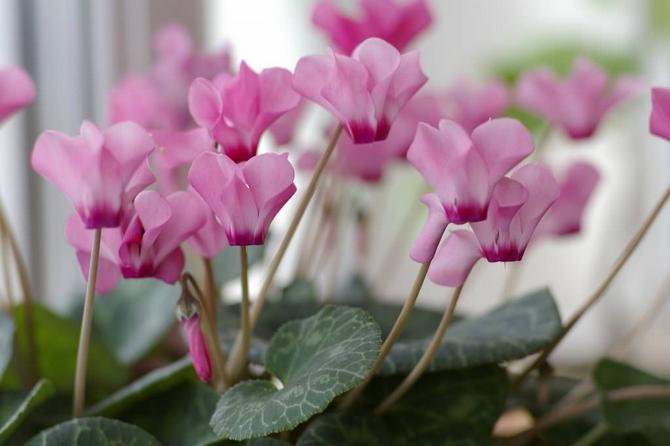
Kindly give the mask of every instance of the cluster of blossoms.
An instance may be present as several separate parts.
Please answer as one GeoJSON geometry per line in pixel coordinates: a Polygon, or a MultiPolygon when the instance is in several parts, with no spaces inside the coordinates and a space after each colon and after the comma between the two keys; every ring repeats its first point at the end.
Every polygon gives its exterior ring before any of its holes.
{"type": "MultiPolygon", "coordinates": [[[[228,246],[263,245],[274,217],[296,192],[294,168],[287,153],[257,153],[260,140],[268,130],[279,146],[290,144],[308,100],[329,111],[342,132],[330,173],[374,182],[381,180],[388,163],[409,161],[424,177],[433,190],[422,198],[430,213],[410,256],[417,262],[431,264],[428,275],[436,284],[460,286],[479,257],[494,263],[520,261],[528,245],[538,236],[571,234],[579,230],[582,213],[598,181],[598,171],[584,162],[569,167],[558,183],[548,166],[538,163],[521,164],[535,148],[531,134],[518,120],[502,117],[512,101],[540,115],[574,139],[592,135],[607,110],[634,92],[634,82],[624,78],[610,89],[606,74],[585,59],[576,62],[573,73],[563,81],[546,68],[526,73],[513,91],[495,80],[478,87],[462,81],[445,91],[423,91],[428,79],[421,69],[418,51],[401,52],[432,20],[425,1],[359,0],[360,16],[348,17],[329,1],[320,1],[314,11],[313,23],[328,32],[333,46],[328,54],[302,57],[293,71],[273,67],[257,73],[243,61],[234,73],[227,50],[207,55],[196,54],[189,36],[179,27],[168,27],[156,37],[157,62],[147,74],[126,77],[109,97],[110,126],[102,130],[86,121],[76,137],[49,130],[38,138],[31,158],[34,169],[61,190],[76,209],[66,224],[66,239],[75,249],[83,275],[87,277],[95,231],[101,231],[97,291],[108,292],[123,278],[154,277],[171,284],[179,280],[186,264],[182,246],[186,242],[204,258],[213,258],[228,246]],[[437,249],[449,225],[470,225],[471,229],[453,230],[437,249]]],[[[201,379],[212,376],[207,351],[194,313],[182,318],[201,379]]],[[[314,154],[303,153],[301,165],[314,166],[314,154]]],[[[18,92],[23,79],[16,77],[9,88],[18,92]]],[[[0,119],[13,109],[0,104],[0,119]]]]}

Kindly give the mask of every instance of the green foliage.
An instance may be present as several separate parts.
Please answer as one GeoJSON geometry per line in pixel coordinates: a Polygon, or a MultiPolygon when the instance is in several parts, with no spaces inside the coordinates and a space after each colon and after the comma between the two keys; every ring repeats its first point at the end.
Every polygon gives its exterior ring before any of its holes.
{"type": "MultiPolygon", "coordinates": [[[[521,358],[541,350],[556,336],[561,327],[560,316],[553,298],[548,290],[544,289],[504,304],[483,316],[454,323],[447,333],[428,370],[434,371],[466,368],[486,364],[492,364],[521,358]]],[[[431,338],[425,338],[400,342],[395,345],[384,363],[380,373],[388,375],[409,372],[422,355],[431,338]]],[[[436,324],[430,332],[434,331],[436,324]]]]}
{"type": "Polygon", "coordinates": [[[135,426],[112,419],[93,417],[95,418],[79,418],[60,424],[41,433],[28,442],[25,446],[146,446],[161,446],[157,440],[146,432],[135,426]]]}
{"type": "Polygon", "coordinates": [[[0,377],[1,379],[9,363],[12,356],[14,337],[15,326],[10,316],[0,310],[0,377]]]}
{"type": "Polygon", "coordinates": [[[32,411],[52,396],[54,392],[54,388],[52,384],[45,380],[40,380],[33,388],[30,392],[11,390],[0,392],[0,444],[3,444],[16,429],[29,415],[32,411]]]}
{"type": "Polygon", "coordinates": [[[289,430],[325,409],[334,398],[362,382],[379,352],[381,341],[379,327],[364,310],[345,307],[326,306],[315,315],[303,320],[289,322],[279,329],[272,339],[266,353],[265,367],[281,382],[279,386],[270,381],[254,380],[242,382],[226,392],[219,402],[210,424],[217,434],[226,438],[241,440],[289,430]]]}
{"type": "MultiPolygon", "coordinates": [[[[180,291],[178,286],[171,286],[156,280],[141,280],[123,281],[112,292],[97,297],[94,305],[93,332],[113,352],[122,364],[132,364],[141,359],[157,345],[176,321],[174,310],[180,291]]],[[[80,323],[84,300],[82,295],[72,310],[72,320],[80,323]]]]}

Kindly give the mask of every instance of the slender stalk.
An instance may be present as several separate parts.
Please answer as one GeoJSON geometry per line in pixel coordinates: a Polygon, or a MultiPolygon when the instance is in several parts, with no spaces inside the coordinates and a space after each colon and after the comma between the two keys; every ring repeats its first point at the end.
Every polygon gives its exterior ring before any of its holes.
{"type": "Polygon", "coordinates": [[[76,418],[82,415],[85,403],[86,377],[88,354],[89,345],[93,315],[93,310],[97,277],[101,235],[102,229],[96,229],[94,235],[91,252],[87,287],[81,326],[76,366],[74,389],[73,416],[76,418]]]}
{"type": "Polygon", "coordinates": [[[309,267],[319,240],[319,230],[325,217],[327,211],[332,180],[316,190],[314,201],[314,210],[310,215],[302,242],[299,251],[299,256],[296,275],[299,277],[307,277],[309,267]]]}
{"type": "Polygon", "coordinates": [[[591,429],[583,436],[574,443],[574,446],[590,446],[594,444],[604,436],[608,432],[609,428],[606,422],[602,421],[597,424],[591,429]]]}
{"type": "Polygon", "coordinates": [[[446,331],[452,320],[456,306],[462,291],[462,285],[454,290],[451,300],[435,333],[427,349],[419,361],[403,381],[375,410],[375,414],[379,415],[384,413],[387,410],[411,389],[430,364],[442,342],[446,331]]]}
{"type": "Polygon", "coordinates": [[[15,299],[10,268],[11,258],[11,249],[9,245],[9,241],[7,235],[3,233],[2,240],[2,260],[3,280],[5,284],[5,288],[7,301],[9,310],[14,318],[14,313],[15,299]]]}
{"type": "Polygon", "coordinates": [[[507,272],[503,288],[502,299],[504,301],[508,301],[513,295],[516,291],[519,285],[522,274],[522,271],[524,263],[520,262],[518,263],[513,263],[509,264],[510,269],[507,272]]]}
{"type": "Polygon", "coordinates": [[[234,381],[239,381],[245,374],[247,363],[247,353],[249,349],[251,334],[251,324],[249,306],[250,308],[248,280],[248,259],[246,246],[240,246],[240,277],[242,293],[241,304],[241,333],[242,337],[241,348],[241,354],[233,358],[231,374],[234,381]]]}
{"type": "MultiPolygon", "coordinates": [[[[276,273],[290,243],[305,212],[315,192],[327,164],[333,153],[342,130],[342,126],[338,125],[325,151],[322,155],[307,187],[284,237],[268,268],[266,276],[258,296],[251,307],[250,318],[250,330],[252,330],[261,313],[263,307],[266,301],[276,273]]],[[[232,357],[235,363],[237,356],[246,356],[247,352],[242,352],[242,336],[238,333],[232,352],[232,357]]]]}
{"type": "Polygon", "coordinates": [[[340,408],[348,408],[362,392],[372,379],[381,366],[402,332],[411,314],[427,274],[429,266],[429,264],[422,264],[409,295],[402,308],[400,313],[381,348],[380,353],[369,372],[364,382],[347,394],[340,404],[340,408]]]}
{"type": "Polygon", "coordinates": [[[210,322],[216,329],[216,309],[217,305],[216,288],[212,262],[210,258],[203,257],[204,285],[204,302],[208,307],[209,313],[214,316],[210,322]]]}
{"type": "Polygon", "coordinates": [[[648,215],[639,229],[617,260],[610,272],[605,279],[589,298],[566,323],[558,335],[552,342],[540,355],[513,380],[511,387],[511,391],[516,391],[532,371],[545,361],[569,332],[592,306],[599,301],[614,279],[638,246],[670,197],[670,187],[668,187],[649,215],[648,215]]]}
{"type": "Polygon", "coordinates": [[[185,273],[182,277],[182,286],[186,287],[189,282],[195,291],[195,295],[198,302],[200,311],[203,315],[200,321],[212,359],[216,383],[215,386],[217,391],[222,392],[232,382],[226,367],[227,359],[224,351],[221,345],[215,326],[209,321],[216,318],[210,313],[205,296],[192,275],[185,273]]]}
{"type": "Polygon", "coordinates": [[[39,368],[37,358],[37,350],[35,336],[35,330],[33,308],[33,297],[31,291],[27,272],[26,263],[19,248],[12,230],[5,215],[4,209],[0,204],[0,231],[9,243],[15,263],[23,296],[23,315],[26,333],[28,362],[27,381],[31,386],[36,382],[39,375],[39,368]]]}

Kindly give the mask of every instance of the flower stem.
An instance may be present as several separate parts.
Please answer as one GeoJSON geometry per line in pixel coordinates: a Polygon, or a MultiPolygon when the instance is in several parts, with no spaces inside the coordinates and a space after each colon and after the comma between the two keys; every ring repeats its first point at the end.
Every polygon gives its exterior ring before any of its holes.
{"type": "Polygon", "coordinates": [[[403,381],[375,410],[375,414],[379,415],[384,413],[388,409],[410,390],[426,369],[427,369],[441,344],[445,333],[452,320],[456,306],[462,291],[463,285],[455,289],[450,302],[427,349],[419,361],[403,381]]]}
{"type": "Polygon", "coordinates": [[[380,353],[368,374],[365,381],[346,395],[340,404],[340,408],[344,409],[350,407],[355,400],[362,392],[372,379],[381,366],[402,332],[411,314],[427,274],[430,263],[422,264],[409,296],[405,302],[398,317],[383,344],[380,353]]]}
{"type": "Polygon", "coordinates": [[[638,246],[670,197],[670,187],[668,187],[661,198],[646,218],[637,232],[627,245],[622,253],[616,261],[613,267],[605,279],[589,298],[566,323],[558,335],[540,355],[514,379],[511,385],[511,390],[516,391],[521,385],[532,371],[546,361],[548,357],[577,323],[591,307],[597,303],[607,290],[614,279],[638,246]]]}
{"type": "MultiPolygon", "coordinates": [[[[252,331],[255,324],[258,319],[269,294],[270,289],[279,266],[303,216],[316,190],[323,172],[327,164],[333,153],[342,130],[342,126],[338,125],[325,151],[320,159],[283,239],[269,266],[266,276],[258,296],[251,308],[250,313],[250,330],[252,331]]],[[[247,353],[242,351],[242,337],[240,333],[236,338],[232,353],[233,363],[238,356],[246,357],[247,353]]]]}
{"type": "Polygon", "coordinates": [[[591,429],[583,436],[574,443],[574,446],[590,446],[594,444],[598,441],[609,431],[609,427],[605,421],[602,421],[597,424],[591,429]]]}
{"type": "Polygon", "coordinates": [[[250,304],[249,299],[248,276],[248,258],[246,246],[240,246],[240,277],[242,293],[241,304],[241,354],[233,358],[232,369],[232,376],[234,381],[238,381],[245,376],[247,361],[247,355],[249,347],[251,335],[250,304]]]}
{"type": "Polygon", "coordinates": [[[89,344],[90,338],[93,315],[93,309],[97,277],[101,235],[102,229],[96,229],[94,235],[91,253],[89,268],[88,280],[80,333],[76,366],[74,389],[73,416],[76,418],[81,416],[83,412],[85,401],[86,374],[89,344]]]}
{"type": "Polygon", "coordinates": [[[37,349],[36,345],[32,295],[29,283],[26,265],[25,261],[19,249],[14,235],[9,224],[3,208],[0,204],[0,232],[9,244],[15,263],[19,278],[19,282],[23,293],[23,315],[26,333],[27,344],[28,366],[26,382],[27,381],[31,387],[36,382],[39,375],[39,368],[37,358],[37,349]]]}

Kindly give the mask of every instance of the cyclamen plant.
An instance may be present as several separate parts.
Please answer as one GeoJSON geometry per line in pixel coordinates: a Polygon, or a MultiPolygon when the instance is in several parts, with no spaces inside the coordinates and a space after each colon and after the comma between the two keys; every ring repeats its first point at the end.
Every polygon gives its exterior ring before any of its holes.
{"type": "MultiPolygon", "coordinates": [[[[580,57],[565,81],[547,68],[530,69],[513,86],[496,79],[478,85],[463,79],[444,91],[433,88],[422,68],[419,51],[405,48],[434,21],[425,0],[359,0],[356,15],[349,16],[328,0],[317,3],[311,20],[331,38],[329,53],[302,57],[293,71],[272,67],[257,72],[243,61],[234,73],[228,49],[211,54],[196,53],[188,33],[178,26],[168,26],[155,37],[156,62],[148,73],[126,76],[108,97],[109,126],[84,122],[77,137],[49,129],[34,142],[32,168],[62,192],[75,209],[65,224],[65,239],[72,246],[87,284],[78,330],[67,320],[32,302],[24,263],[1,208],[0,221],[8,314],[0,313],[0,373],[7,371],[2,389],[19,380],[29,392],[0,393],[0,442],[55,445],[86,444],[201,445],[243,441],[247,444],[346,445],[564,444],[664,444],[670,434],[661,420],[670,416],[670,383],[622,363],[607,359],[599,361],[591,378],[571,379],[555,374],[549,362],[551,353],[606,292],[670,197],[669,186],[600,285],[572,315],[562,321],[550,292],[546,288],[521,297],[506,295],[503,303],[486,314],[470,318],[456,318],[457,307],[476,262],[516,264],[542,239],[577,235],[601,176],[596,166],[580,160],[558,170],[537,155],[543,144],[522,121],[506,115],[512,103],[540,116],[548,127],[580,140],[592,138],[614,106],[641,90],[641,82],[627,77],[611,83],[607,71],[580,57]],[[337,232],[349,214],[342,211],[352,191],[384,187],[390,166],[417,171],[425,183],[420,201],[428,208],[424,225],[398,235],[415,243],[404,255],[389,240],[389,257],[407,255],[420,267],[400,306],[377,303],[362,269],[351,282],[321,295],[322,255],[338,261],[337,232]],[[320,133],[328,138],[324,151],[301,150],[296,135],[311,104],[323,108],[331,118],[320,133]],[[305,227],[295,280],[276,292],[275,277],[300,226],[305,227]],[[442,313],[416,307],[425,279],[452,290],[442,313]],[[259,269],[259,287],[250,286],[250,266],[272,238],[268,265],[259,269]],[[44,403],[55,393],[73,397],[72,413],[64,414],[44,403]],[[13,301],[10,260],[19,272],[24,304],[13,301]],[[277,151],[259,153],[260,142],[270,133],[277,151]],[[239,304],[233,302],[225,282],[240,284],[239,304]],[[305,168],[309,181],[296,185],[295,164],[305,168]],[[142,277],[154,281],[134,293],[128,287],[142,277]],[[274,221],[282,209],[289,219],[285,228],[274,221]],[[171,330],[175,309],[182,336],[171,330]]],[[[18,68],[0,69],[0,121],[32,103],[35,89],[28,75],[18,68]]],[[[650,132],[670,141],[670,89],[653,88],[650,132]]],[[[353,199],[356,212],[357,264],[364,264],[370,239],[368,211],[353,199]]],[[[411,203],[395,200],[393,206],[414,214],[411,203]]]]}

